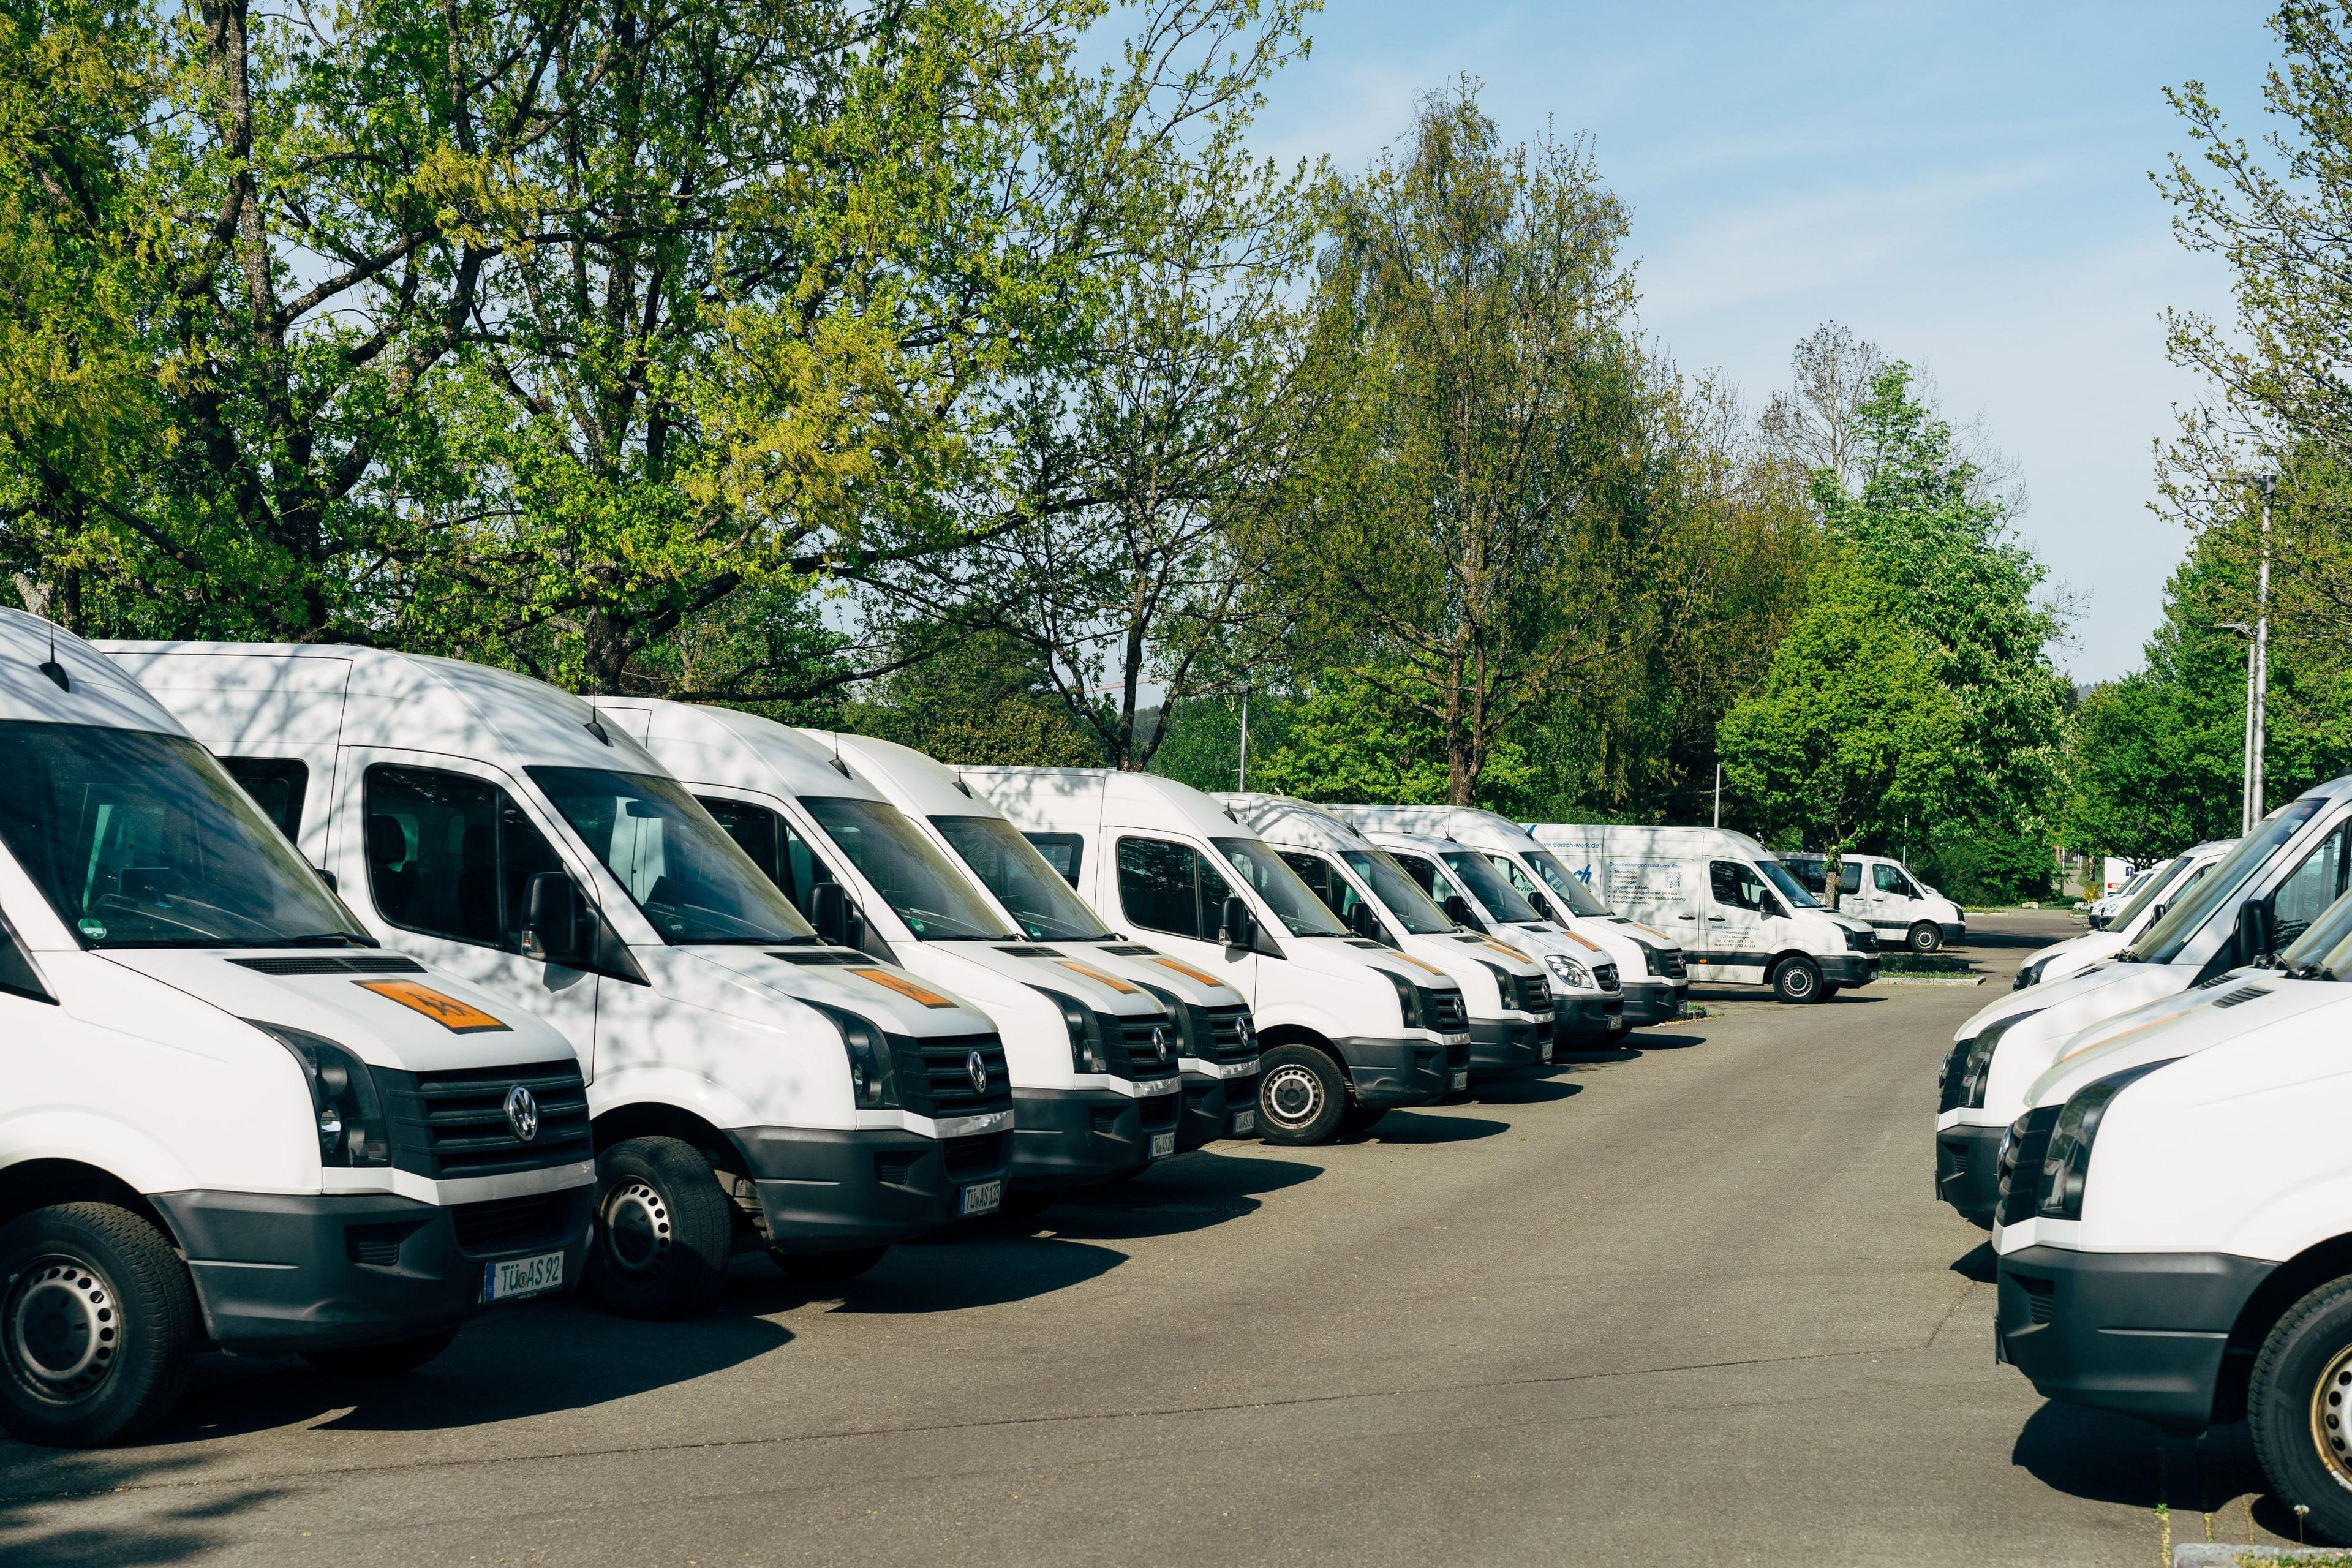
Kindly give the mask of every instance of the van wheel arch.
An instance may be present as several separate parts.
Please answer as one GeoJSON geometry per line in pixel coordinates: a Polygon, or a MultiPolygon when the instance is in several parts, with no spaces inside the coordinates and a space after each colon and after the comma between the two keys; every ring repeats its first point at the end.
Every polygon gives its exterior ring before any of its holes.
{"type": "Polygon", "coordinates": [[[2272,1330],[2295,1303],[2329,1280],[2352,1276],[2352,1235],[2344,1235],[2318,1243],[2276,1268],[2248,1300],[2228,1336],[2210,1419],[2218,1426],[2244,1418],[2248,1386],[2254,1363],[2272,1330]]]}
{"type": "Polygon", "coordinates": [[[38,1208],[76,1202],[100,1202],[126,1209],[156,1227],[184,1258],[186,1248],[164,1215],[131,1184],[100,1166],[68,1159],[41,1158],[0,1167],[0,1226],[38,1208]]]}
{"type": "Polygon", "coordinates": [[[1338,1064],[1343,1079],[1349,1079],[1352,1089],[1352,1082],[1344,1056],[1328,1038],[1304,1026],[1292,1024],[1277,1026],[1261,1032],[1256,1037],[1262,1052],[1281,1046],[1298,1046],[1322,1052],[1338,1064]]]}
{"type": "Polygon", "coordinates": [[[593,1149],[598,1157],[617,1144],[640,1137],[667,1137],[691,1145],[709,1162],[721,1187],[731,1198],[736,1234],[761,1233],[764,1241],[765,1217],[755,1200],[748,1203],[736,1193],[737,1183],[748,1181],[745,1158],[723,1131],[696,1114],[677,1106],[657,1101],[639,1101],[615,1107],[592,1121],[593,1149]]]}
{"type": "MultiPolygon", "coordinates": [[[[1801,963],[1811,968],[1816,975],[1820,975],[1820,962],[1811,954],[1799,950],[1789,950],[1773,955],[1765,967],[1763,984],[1778,991],[1783,969],[1791,963],[1801,963]]],[[[1817,987],[1814,994],[1805,1000],[1817,1001],[1824,999],[1826,984],[1825,979],[1817,987]]]]}

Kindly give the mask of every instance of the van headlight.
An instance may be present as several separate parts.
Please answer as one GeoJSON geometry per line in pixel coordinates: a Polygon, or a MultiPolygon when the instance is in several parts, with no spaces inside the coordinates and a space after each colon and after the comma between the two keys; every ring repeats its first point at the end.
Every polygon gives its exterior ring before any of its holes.
{"type": "Polygon", "coordinates": [[[2013,989],[2020,990],[2029,988],[2041,983],[2041,977],[2050,961],[2045,958],[2021,964],[2013,980],[2013,989]]]}
{"type": "Polygon", "coordinates": [[[1544,965],[1564,987],[1578,990],[1592,990],[1597,988],[1590,973],[1583,965],[1565,954],[1548,953],[1543,956],[1544,965]]]}
{"type": "Polygon", "coordinates": [[[1049,992],[1045,994],[1059,1009],[1069,1037],[1074,1070],[1084,1073],[1105,1073],[1108,1071],[1108,1051],[1100,1015],[1073,998],[1049,992]]]}
{"type": "Polygon", "coordinates": [[[893,1057],[884,1030],[866,1018],[848,1010],[812,1002],[808,1004],[823,1014],[839,1032],[847,1061],[856,1109],[897,1109],[901,1105],[896,1088],[893,1057]]]}
{"type": "Polygon", "coordinates": [[[1960,1105],[1979,1110],[1984,1106],[1990,1064],[1999,1043],[2008,1031],[2025,1020],[2037,1015],[2041,1008],[2017,1014],[1997,1021],[1979,1033],[1970,1044],[1962,1069],[1960,1105]]]}
{"type": "Polygon", "coordinates": [[[1391,984],[1397,994],[1403,1027],[1410,1029],[1425,1027],[1418,988],[1405,977],[1381,966],[1371,966],[1391,984]]]}
{"type": "Polygon", "coordinates": [[[300,1065],[312,1100],[313,1124],[322,1165],[340,1168],[383,1167],[392,1162],[388,1126],[370,1070],[350,1049],[321,1037],[289,1026],[247,1020],[287,1049],[300,1065]]]}
{"type": "Polygon", "coordinates": [[[2053,1130],[2040,1174],[2038,1212],[2044,1216],[2071,1220],[2080,1219],[2092,1149],[2108,1107],[2116,1094],[2134,1081],[2179,1058],[2167,1058],[2137,1066],[2095,1080],[2079,1090],[2066,1101],[2053,1130]]]}

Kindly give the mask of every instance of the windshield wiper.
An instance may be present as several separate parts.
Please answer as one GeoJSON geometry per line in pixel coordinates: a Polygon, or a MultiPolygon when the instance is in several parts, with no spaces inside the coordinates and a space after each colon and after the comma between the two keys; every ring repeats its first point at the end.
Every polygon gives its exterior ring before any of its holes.
{"type": "Polygon", "coordinates": [[[254,946],[314,947],[326,946],[374,946],[378,944],[372,940],[356,937],[344,932],[319,932],[277,938],[243,944],[254,946]]]}

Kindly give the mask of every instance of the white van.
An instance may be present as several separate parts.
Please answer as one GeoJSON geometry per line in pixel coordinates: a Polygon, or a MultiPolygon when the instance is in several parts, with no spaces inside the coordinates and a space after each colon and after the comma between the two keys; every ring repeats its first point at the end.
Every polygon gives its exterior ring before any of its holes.
{"type": "Polygon", "coordinates": [[[2294,940],[2346,889],[2352,867],[2352,774],[2306,791],[2263,819],[2118,958],[2065,979],[2014,992],[1981,1009],[1956,1030],[1940,1075],[1935,1151],[1937,1193],[1972,1222],[1990,1226],[1998,1203],[1998,1150],[2008,1126],[2024,1109],[2027,1090],[2079,1032],[2143,1005],[2179,994],[2273,953],[2294,940]]]}
{"type": "MultiPolygon", "coordinates": [[[[1901,861],[1875,855],[1849,853],[1842,856],[1838,912],[1865,921],[1878,933],[1882,945],[1903,945],[1918,953],[1932,953],[1966,940],[1965,912],[1958,904],[1921,881],[1901,861]]],[[[1816,852],[1795,852],[1777,857],[1818,901],[1825,898],[1826,856],[1816,852]]]]}
{"type": "Polygon", "coordinates": [[[1390,1108],[1429,1103],[1467,1086],[1469,1039],[1464,994],[1453,981],[1345,929],[1272,849],[1208,796],[1170,779],[1111,770],[965,767],[963,781],[1000,807],[1089,902],[1174,955],[1225,980],[1250,1000],[1262,1047],[1258,1124],[1262,1137],[1278,1143],[1316,1143],[1371,1126],[1390,1108]]]}
{"type": "Polygon", "coordinates": [[[1514,887],[1486,854],[1454,839],[1420,837],[1374,829],[1363,836],[1384,851],[1449,918],[1470,930],[1496,935],[1545,964],[1554,999],[1554,1053],[1607,1044],[1623,1033],[1624,995],[1616,966],[1598,945],[1544,918],[1514,887]]]}
{"type": "Polygon", "coordinates": [[[1452,839],[1482,851],[1517,893],[1543,918],[1599,950],[1618,973],[1622,1000],[1620,1017],[1625,1028],[1670,1022],[1685,1017],[1689,976],[1683,945],[1673,936],[1616,912],[1587,882],[1574,876],[1522,826],[1492,812],[1472,807],[1418,805],[1339,805],[1326,807],[1366,833],[1387,832],[1452,839]]]}
{"type": "Polygon", "coordinates": [[[1259,1051],[1247,1004],[1238,992],[1213,974],[1111,931],[1005,816],[940,763],[911,748],[858,735],[815,735],[897,805],[1017,929],[1027,943],[1050,942],[1064,967],[1077,962],[1156,996],[1170,1016],[1176,1039],[1182,1101],[1173,1148],[1182,1152],[1221,1139],[1255,1136],[1259,1051]]]}
{"type": "Polygon", "coordinates": [[[1331,813],[1287,796],[1227,792],[1212,796],[1271,846],[1344,926],[1450,978],[1462,990],[1468,1013],[1472,1079],[1504,1075],[1549,1061],[1554,1037],[1551,995],[1542,963],[1494,938],[1456,924],[1385,852],[1331,813]]]}
{"type": "Polygon", "coordinates": [[[633,734],[573,696],[509,671],[361,647],[116,643],[116,656],[283,818],[289,837],[334,874],[376,936],[550,1022],[568,1038],[585,1076],[602,1187],[586,1284],[606,1309],[630,1316],[677,1316],[714,1299],[733,1253],[764,1248],[789,1272],[835,1279],[870,1268],[887,1246],[1000,1201],[1012,1112],[1002,1047],[985,1016],[890,967],[829,948],[633,734]]]}
{"type": "Polygon", "coordinates": [[[87,645],[33,616],[0,609],[0,751],[8,758],[9,804],[0,814],[0,1426],[26,1441],[84,1445],[128,1438],[169,1412],[201,1347],[268,1356],[295,1352],[330,1371],[385,1375],[423,1363],[482,1307],[575,1283],[585,1248],[593,1177],[583,1076],[562,1038],[530,1015],[411,959],[383,951],[222,770],[169,714],[87,645]]]}
{"type": "Polygon", "coordinates": [[[1710,827],[1535,824],[1528,829],[1537,840],[1556,852],[1575,879],[1602,887],[1610,903],[1654,927],[1683,934],[1694,979],[1769,985],[1783,1002],[1810,1004],[1875,980],[1880,965],[1875,931],[1866,921],[1825,910],[1769,850],[1747,835],[1710,827]]]}
{"type": "Polygon", "coordinates": [[[2119,910],[2135,898],[2161,868],[2157,865],[2136,869],[2102,897],[2088,905],[2084,914],[2093,931],[2106,930],[2119,910]]]}
{"type": "Polygon", "coordinates": [[[1052,947],[1031,942],[828,737],[731,710],[651,700],[598,699],[599,714],[635,733],[680,776],[783,895],[811,915],[828,940],[901,964],[923,986],[970,997],[1001,1033],[1015,1114],[1007,1179],[1029,1194],[1118,1179],[1173,1152],[1181,1102],[1175,1027],[1156,996],[1052,947]]]}
{"type": "Polygon", "coordinates": [[[2018,990],[2068,978],[2121,952],[2166,913],[2171,904],[2211,870],[2237,842],[2234,838],[2204,842],[2157,868],[2130,902],[2121,908],[2105,929],[2090,931],[2031,953],[2016,972],[2011,989],[2018,990]]]}
{"type": "Polygon", "coordinates": [[[2047,1396],[2137,1415],[2185,1436],[2243,1418],[2273,1492],[2326,1539],[2352,1543],[2352,1162],[2339,1131],[2352,1112],[2352,1082],[2343,1072],[2343,1044],[2352,1010],[2352,900],[2342,900],[2283,956],[2284,970],[2235,971],[2221,984],[2121,1016],[2070,1044],[2070,1054],[2038,1080],[2002,1151],[1996,1348],[2047,1396]]]}

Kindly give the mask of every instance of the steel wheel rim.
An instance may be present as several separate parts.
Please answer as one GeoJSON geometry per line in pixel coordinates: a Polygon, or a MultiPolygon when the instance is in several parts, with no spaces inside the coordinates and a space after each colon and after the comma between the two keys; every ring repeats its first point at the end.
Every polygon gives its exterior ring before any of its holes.
{"type": "Polygon", "coordinates": [[[1302,1126],[1311,1122],[1323,1108],[1325,1090],[1318,1076],[1307,1068],[1296,1064],[1281,1066],[1266,1080],[1262,1092],[1269,1118],[1285,1126],[1302,1126]]]}
{"type": "Polygon", "coordinates": [[[2315,1384],[2310,1405],[2310,1421],[2314,1445],[2336,1482],[2352,1491],[2352,1344],[2337,1350],[2315,1384]]]}
{"type": "Polygon", "coordinates": [[[672,1245],[672,1219],[660,1192],[644,1179],[633,1178],[616,1186],[605,1200],[602,1215],[605,1254],[616,1267],[632,1275],[646,1275],[659,1271],[672,1245]]]}
{"type": "Polygon", "coordinates": [[[40,1397],[58,1404],[72,1404],[91,1397],[106,1382],[124,1346],[119,1300],[105,1277],[84,1260],[60,1254],[37,1258],[10,1282],[5,1314],[6,1350],[18,1379],[40,1397]]]}
{"type": "Polygon", "coordinates": [[[1782,983],[1784,990],[1790,995],[1801,998],[1813,994],[1815,986],[1810,973],[1801,964],[1792,964],[1787,971],[1782,983]]]}

